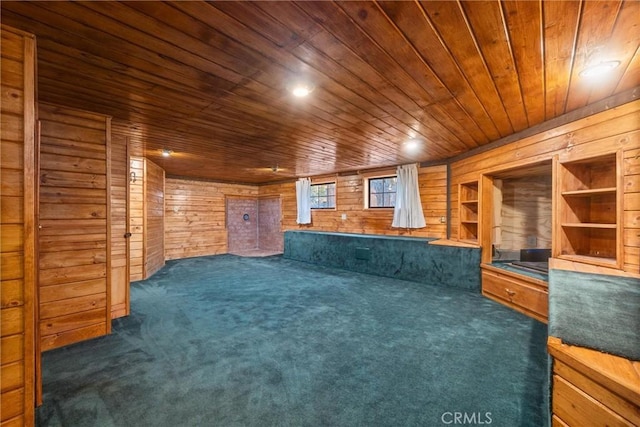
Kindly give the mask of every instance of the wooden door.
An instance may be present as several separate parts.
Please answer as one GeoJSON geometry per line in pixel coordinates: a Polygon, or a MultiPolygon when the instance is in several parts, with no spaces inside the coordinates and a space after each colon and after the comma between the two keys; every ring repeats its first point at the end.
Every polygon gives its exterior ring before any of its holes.
{"type": "Polygon", "coordinates": [[[284,246],[284,241],[281,222],[281,201],[280,197],[262,197],[258,199],[258,246],[260,250],[270,251],[283,252],[284,246]]]}
{"type": "Polygon", "coordinates": [[[129,296],[129,220],[128,206],[129,190],[129,180],[128,137],[113,134],[111,144],[111,172],[112,176],[111,183],[111,319],[128,315],[130,311],[129,296]]]}
{"type": "Polygon", "coordinates": [[[147,279],[159,270],[165,265],[164,248],[164,199],[165,173],[162,168],[145,158],[144,186],[144,203],[144,231],[143,244],[144,250],[143,271],[144,279],[147,279]]]}
{"type": "Polygon", "coordinates": [[[144,257],[144,184],[145,159],[142,157],[130,156],[129,164],[130,168],[129,191],[129,231],[132,235],[129,239],[129,255],[130,281],[138,281],[144,279],[143,263],[144,257]]]}
{"type": "Polygon", "coordinates": [[[110,202],[110,117],[40,103],[39,112],[41,126],[40,145],[40,176],[39,295],[39,325],[41,349],[43,351],[110,333],[110,279],[111,275],[110,202]]]}

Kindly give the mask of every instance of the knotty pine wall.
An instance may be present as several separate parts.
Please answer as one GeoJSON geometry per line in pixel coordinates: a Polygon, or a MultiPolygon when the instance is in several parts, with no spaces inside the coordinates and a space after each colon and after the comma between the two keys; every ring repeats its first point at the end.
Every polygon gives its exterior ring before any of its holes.
{"type": "Polygon", "coordinates": [[[1,31],[1,52],[2,70],[0,83],[2,128],[0,144],[0,190],[0,267],[1,271],[0,294],[1,298],[0,313],[0,421],[3,426],[32,426],[34,421],[35,345],[35,303],[36,239],[35,235],[36,175],[35,130],[36,111],[35,96],[35,37],[3,25],[1,31]]]}
{"type": "Polygon", "coordinates": [[[457,188],[460,183],[480,179],[482,174],[490,175],[499,171],[520,167],[550,160],[556,155],[563,158],[569,155],[583,157],[591,157],[614,152],[619,149],[623,149],[624,201],[623,239],[624,243],[624,271],[637,274],[640,270],[640,124],[638,117],[640,110],[640,101],[636,100],[556,127],[522,139],[518,141],[454,162],[451,166],[452,226],[452,236],[458,236],[458,195],[457,188]]]}
{"type": "MultiPolygon", "coordinates": [[[[421,199],[427,227],[420,229],[409,230],[392,228],[393,209],[364,209],[363,175],[336,176],[336,210],[312,210],[312,225],[296,225],[296,205],[295,182],[290,182],[279,184],[265,185],[260,187],[260,197],[280,195],[282,199],[282,230],[309,230],[372,234],[397,235],[406,235],[411,236],[445,238],[447,224],[441,222],[439,218],[447,216],[446,202],[447,178],[446,166],[437,166],[419,168],[419,182],[421,199]],[[341,219],[342,214],[347,214],[346,220],[341,219]]],[[[323,176],[322,181],[334,180],[323,176]]]]}
{"type": "Polygon", "coordinates": [[[165,182],[165,258],[169,260],[190,257],[228,253],[225,213],[226,196],[258,197],[259,188],[255,186],[219,183],[171,178],[167,178],[165,182]]]}

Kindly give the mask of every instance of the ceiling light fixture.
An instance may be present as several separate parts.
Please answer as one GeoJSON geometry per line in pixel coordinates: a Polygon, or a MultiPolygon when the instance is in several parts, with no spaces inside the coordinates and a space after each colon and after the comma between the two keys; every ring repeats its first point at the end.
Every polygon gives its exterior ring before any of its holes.
{"type": "Polygon", "coordinates": [[[579,74],[582,77],[593,77],[602,75],[607,73],[618,67],[620,65],[620,61],[615,60],[613,61],[604,61],[586,68],[582,70],[579,74]]]}
{"type": "Polygon", "coordinates": [[[172,150],[164,149],[162,151],[162,156],[165,157],[170,157],[173,152],[172,150]]]}
{"type": "Polygon", "coordinates": [[[416,152],[419,149],[420,145],[420,140],[415,138],[413,138],[403,143],[403,146],[404,150],[410,153],[416,152]]]}
{"type": "Polygon", "coordinates": [[[303,97],[307,96],[312,92],[314,88],[312,85],[300,83],[300,84],[295,85],[292,90],[292,94],[297,97],[303,97]]]}

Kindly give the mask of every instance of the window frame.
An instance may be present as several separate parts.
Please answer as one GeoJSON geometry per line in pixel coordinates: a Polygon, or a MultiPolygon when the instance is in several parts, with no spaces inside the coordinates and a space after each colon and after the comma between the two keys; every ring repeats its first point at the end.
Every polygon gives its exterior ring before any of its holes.
{"type": "Polygon", "coordinates": [[[365,192],[366,190],[365,205],[365,209],[373,209],[377,210],[384,209],[395,209],[395,200],[393,206],[371,206],[371,181],[382,180],[392,178],[396,178],[396,191],[392,192],[373,193],[376,194],[397,194],[397,175],[398,174],[394,173],[372,176],[366,178],[366,185],[365,192]]]}
{"type": "Polygon", "coordinates": [[[333,199],[333,206],[323,207],[313,207],[313,200],[314,196],[311,194],[311,210],[317,210],[321,211],[332,210],[337,210],[337,184],[335,180],[330,180],[324,181],[313,182],[312,180],[311,187],[312,189],[314,186],[333,185],[333,195],[330,196],[327,191],[327,196],[315,196],[318,197],[327,197],[328,201],[331,196],[333,199]]]}

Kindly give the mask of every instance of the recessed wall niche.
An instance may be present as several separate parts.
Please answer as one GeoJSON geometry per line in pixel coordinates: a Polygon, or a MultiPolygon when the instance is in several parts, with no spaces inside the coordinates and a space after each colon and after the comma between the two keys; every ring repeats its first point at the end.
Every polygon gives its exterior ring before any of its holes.
{"type": "Polygon", "coordinates": [[[493,194],[493,228],[492,232],[493,260],[520,260],[521,249],[550,249],[552,233],[552,170],[551,161],[546,163],[497,174],[493,176],[494,189],[493,194]]]}

